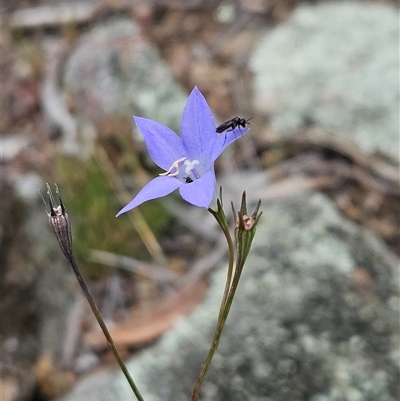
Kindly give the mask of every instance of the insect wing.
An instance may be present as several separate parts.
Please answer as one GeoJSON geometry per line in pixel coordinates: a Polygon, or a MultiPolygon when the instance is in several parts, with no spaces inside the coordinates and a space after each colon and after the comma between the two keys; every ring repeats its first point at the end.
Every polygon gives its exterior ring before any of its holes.
{"type": "Polygon", "coordinates": [[[227,130],[227,129],[235,127],[237,125],[236,122],[235,118],[233,119],[232,119],[223,123],[216,128],[216,132],[219,133],[221,133],[227,130]]]}

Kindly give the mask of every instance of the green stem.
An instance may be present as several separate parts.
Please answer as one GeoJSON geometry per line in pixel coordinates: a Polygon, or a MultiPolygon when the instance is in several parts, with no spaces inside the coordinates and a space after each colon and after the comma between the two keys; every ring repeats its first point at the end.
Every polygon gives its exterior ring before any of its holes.
{"type": "Polygon", "coordinates": [[[222,314],[227,298],[232,279],[234,260],[235,251],[233,242],[229,230],[228,224],[224,213],[222,209],[220,210],[222,217],[219,213],[215,213],[212,209],[209,209],[221,227],[227,241],[229,253],[228,269],[224,292],[220,308],[218,322],[221,318],[222,314]]]}
{"type": "Polygon", "coordinates": [[[236,266],[235,273],[232,284],[230,288],[228,296],[226,302],[223,315],[222,318],[222,328],[223,328],[229,313],[239,282],[240,278],[243,268],[243,266],[239,266],[237,262],[236,266]]]}
{"type": "MultiPolygon", "coordinates": [[[[228,244],[229,252],[229,262],[226,282],[218,319],[214,337],[207,356],[201,370],[191,395],[191,401],[197,401],[199,397],[199,392],[215,352],[219,344],[219,342],[227,316],[225,312],[228,303],[228,297],[231,292],[231,285],[234,261],[235,250],[233,242],[230,234],[225,215],[221,208],[217,213],[211,209],[209,210],[215,218],[222,229],[228,244]]],[[[230,302],[231,305],[233,299],[230,302]]]]}
{"type": "Polygon", "coordinates": [[[131,387],[138,401],[144,401],[130,374],[117,349],[113,340],[103,319],[91,294],[81,274],[79,269],[73,256],[67,256],[67,257],[76,276],[82,290],[102,330],[115,357],[120,367],[131,387]]]}

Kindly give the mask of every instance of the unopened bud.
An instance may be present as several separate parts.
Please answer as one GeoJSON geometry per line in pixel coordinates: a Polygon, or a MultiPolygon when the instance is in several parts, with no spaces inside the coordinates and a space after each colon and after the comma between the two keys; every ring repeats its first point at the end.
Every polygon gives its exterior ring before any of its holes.
{"type": "Polygon", "coordinates": [[[243,227],[245,231],[251,230],[253,227],[255,223],[255,222],[254,218],[250,216],[244,215],[242,218],[243,223],[243,227]]]}
{"type": "Polygon", "coordinates": [[[247,215],[246,192],[243,192],[241,205],[240,210],[236,213],[235,209],[232,202],[232,208],[233,212],[236,217],[235,236],[237,250],[239,257],[243,264],[247,257],[249,253],[251,246],[253,240],[256,232],[256,227],[262,212],[258,212],[262,201],[258,201],[255,209],[251,216],[247,215]]]}

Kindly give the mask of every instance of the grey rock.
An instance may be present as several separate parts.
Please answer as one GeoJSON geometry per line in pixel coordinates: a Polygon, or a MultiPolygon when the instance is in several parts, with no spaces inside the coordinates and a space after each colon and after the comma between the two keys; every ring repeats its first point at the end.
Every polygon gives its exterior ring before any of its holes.
{"type": "Polygon", "coordinates": [[[127,18],[118,18],[103,23],[95,27],[82,39],[68,59],[65,67],[64,82],[65,89],[74,99],[80,115],[95,124],[101,123],[101,119],[108,115],[127,117],[131,120],[132,115],[139,115],[159,121],[175,130],[179,130],[179,124],[184,104],[187,96],[182,89],[174,80],[172,74],[160,58],[155,47],[146,41],[140,34],[139,29],[134,22],[127,18]]]}
{"type": "Polygon", "coordinates": [[[1,143],[0,162],[5,163],[10,161],[16,157],[20,152],[27,148],[32,142],[32,138],[27,135],[10,135],[2,134],[0,139],[1,143]]]}
{"type": "Polygon", "coordinates": [[[388,3],[342,2],[324,2],[316,5],[302,4],[296,9],[291,19],[266,34],[255,50],[250,62],[254,75],[255,105],[261,115],[270,119],[273,128],[283,134],[290,134],[309,123],[318,125],[331,133],[352,141],[367,153],[381,151],[397,162],[399,158],[399,11],[388,3]]]}
{"type": "Polygon", "coordinates": [[[1,320],[0,331],[2,367],[1,378],[11,378],[15,386],[13,396],[6,399],[22,401],[31,399],[35,384],[35,367],[40,357],[45,355],[60,361],[66,329],[65,316],[69,310],[74,286],[68,285],[72,274],[67,267],[65,259],[51,230],[41,197],[38,191],[43,185],[43,180],[33,172],[21,175],[12,185],[7,179],[1,180],[1,212],[2,216],[0,238],[1,253],[0,260],[0,289],[2,301],[0,307],[1,320]]]}
{"type": "MultiPolygon", "coordinates": [[[[398,260],[377,237],[343,218],[329,199],[320,194],[298,196],[266,205],[251,252],[218,349],[203,386],[201,400],[224,401],[228,400],[283,401],[291,400],[334,401],[369,400],[392,401],[399,399],[399,356],[398,347],[399,323],[398,260]],[[366,287],[357,279],[361,270],[368,279],[366,287]]],[[[222,269],[213,275],[211,285],[206,299],[191,316],[184,318],[155,345],[128,362],[128,366],[146,401],[188,400],[196,377],[210,344],[222,295],[226,271],[222,269]]],[[[101,401],[134,399],[121,373],[104,373],[81,381],[63,401],[101,401]]]]}
{"type": "Polygon", "coordinates": [[[31,201],[34,202],[38,199],[38,193],[39,189],[43,187],[43,179],[39,175],[34,172],[27,172],[27,173],[19,175],[17,179],[15,180],[14,185],[15,191],[18,197],[27,202],[31,201]]]}

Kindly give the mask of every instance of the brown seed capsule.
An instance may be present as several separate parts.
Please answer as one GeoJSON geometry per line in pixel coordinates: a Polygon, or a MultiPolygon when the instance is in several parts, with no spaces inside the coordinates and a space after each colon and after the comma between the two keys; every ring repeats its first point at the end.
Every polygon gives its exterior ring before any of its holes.
{"type": "Polygon", "coordinates": [[[57,205],[52,193],[50,186],[47,184],[47,191],[50,209],[46,209],[49,219],[50,224],[52,227],[56,237],[62,250],[64,254],[69,260],[73,257],[72,248],[72,240],[71,229],[68,215],[65,210],[63,203],[60,197],[59,192],[57,185],[55,185],[56,189],[56,193],[59,201],[59,205],[57,205]]]}

